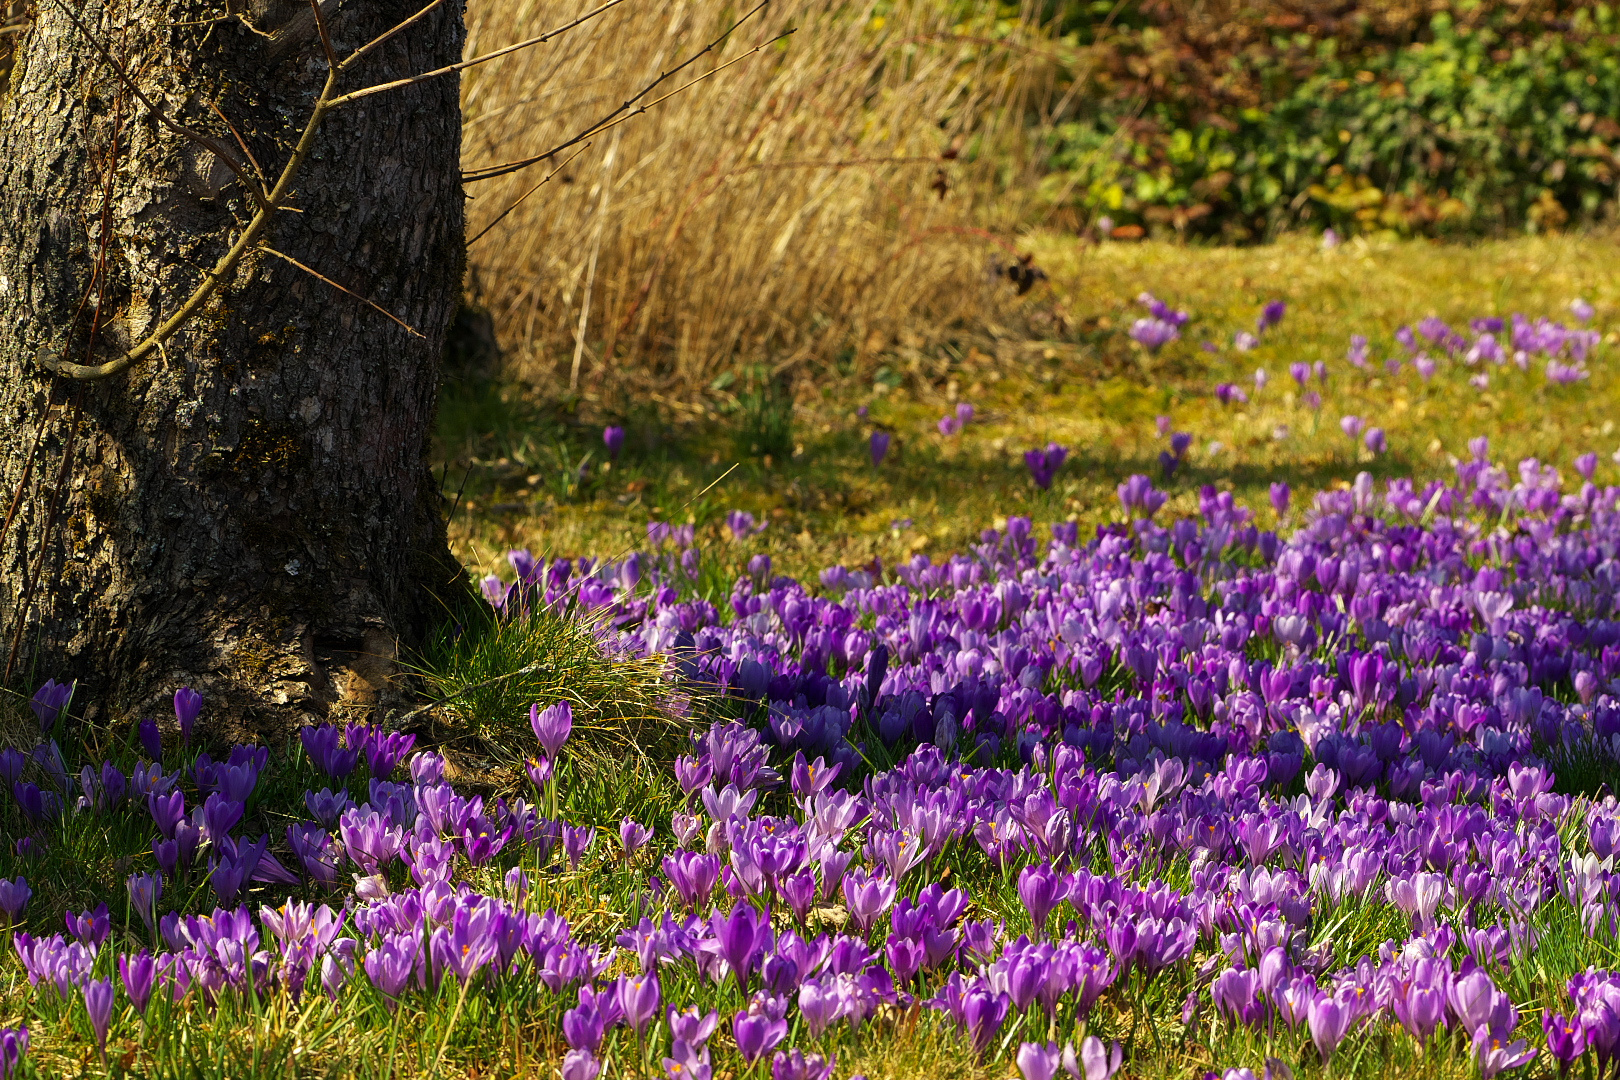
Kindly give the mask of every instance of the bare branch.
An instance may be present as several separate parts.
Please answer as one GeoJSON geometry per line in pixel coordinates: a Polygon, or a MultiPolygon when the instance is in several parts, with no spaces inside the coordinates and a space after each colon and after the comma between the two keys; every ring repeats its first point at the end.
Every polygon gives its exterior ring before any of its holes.
{"type": "Polygon", "coordinates": [[[347,288],[288,255],[265,244],[262,250],[283,260],[323,282],[364,303],[393,321],[418,338],[427,339],[424,335],[375,302],[347,288]]]}
{"type": "Polygon", "coordinates": [[[209,105],[220,119],[229,129],[249,162],[262,190],[265,182],[263,171],[245,140],[217,103],[210,101],[209,105]]]}
{"type": "Polygon", "coordinates": [[[432,0],[427,5],[416,13],[354,51],[338,65],[340,71],[345,70],[357,62],[372,50],[425,17],[444,2],[444,0],[432,0]]]}
{"type": "Polygon", "coordinates": [[[340,66],[334,49],[321,11],[320,0],[309,0],[310,6],[320,39],[327,59],[329,70],[336,70],[340,66]]]}
{"type": "Polygon", "coordinates": [[[641,113],[784,39],[797,31],[791,28],[668,93],[645,104],[637,104],[661,84],[691,65],[724,42],[742,23],[767,6],[770,0],[763,1],[712,43],[674,68],[662,73],[644,88],[593,125],[562,143],[539,155],[463,173],[463,181],[468,183],[496,178],[529,167],[602,132],[631,117],[641,113]]]}
{"type": "Polygon", "coordinates": [[[608,0],[608,2],[568,23],[539,35],[465,61],[407,78],[363,88],[341,96],[333,101],[334,106],[386,91],[402,88],[445,75],[452,74],[547,41],[575,28],[624,2],[624,0],[608,0]]]}
{"type": "Polygon", "coordinates": [[[570,164],[592,144],[587,143],[521,195],[466,243],[468,249],[492,229],[526,199],[570,164]]]}

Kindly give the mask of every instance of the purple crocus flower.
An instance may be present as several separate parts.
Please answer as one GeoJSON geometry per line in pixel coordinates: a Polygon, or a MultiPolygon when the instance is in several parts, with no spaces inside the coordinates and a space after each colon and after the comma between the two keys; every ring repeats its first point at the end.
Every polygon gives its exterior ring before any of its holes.
{"type": "Polygon", "coordinates": [[[1365,427],[1365,423],[1359,416],[1351,415],[1342,416],[1339,423],[1342,431],[1353,440],[1359,438],[1365,427]]]}
{"type": "Polygon", "coordinates": [[[776,1047],[787,1035],[788,1025],[784,1017],[773,1017],[767,1012],[751,1008],[735,1015],[733,1030],[738,1049],[745,1061],[751,1065],[776,1047]]]}
{"type": "Polygon", "coordinates": [[[149,811],[160,834],[167,838],[173,838],[178,825],[186,816],[184,794],[178,790],[164,795],[153,793],[148,795],[147,802],[149,811]]]}
{"type": "Polygon", "coordinates": [[[1592,482],[1598,463],[1598,455],[1590,451],[1577,457],[1574,462],[1574,466],[1578,474],[1587,482],[1592,482]]]}
{"type": "Polygon", "coordinates": [[[956,416],[959,422],[964,426],[971,422],[975,415],[975,408],[971,403],[961,402],[956,405],[956,416]]]}
{"type": "Polygon", "coordinates": [[[881,915],[895,902],[897,886],[893,879],[884,874],[868,875],[866,870],[859,868],[845,875],[841,885],[850,917],[863,933],[869,933],[881,915]]]}
{"type": "Polygon", "coordinates": [[[1062,1060],[1062,1052],[1056,1043],[1046,1043],[1024,1042],[1020,1046],[1015,1056],[1016,1063],[1023,1080],[1054,1080],[1062,1060]]]}
{"type": "Polygon", "coordinates": [[[601,1071],[602,1063],[591,1051],[580,1049],[574,1049],[565,1053],[561,1069],[562,1080],[595,1080],[601,1071]]]}
{"type": "Polygon", "coordinates": [[[182,687],[174,694],[174,710],[182,735],[183,742],[189,745],[192,735],[192,731],[201,709],[204,700],[202,695],[188,687],[182,687]]]}
{"type": "Polygon", "coordinates": [[[1010,1007],[1010,1000],[1007,994],[994,992],[983,988],[975,988],[962,996],[960,1021],[967,1031],[975,1052],[982,1055],[997,1035],[1004,1023],[1010,1007]]]}
{"type": "Polygon", "coordinates": [[[162,894],[162,873],[134,874],[127,879],[126,885],[131,905],[149,930],[153,929],[156,915],[156,905],[162,894]]]}
{"type": "Polygon", "coordinates": [[[603,441],[611,460],[616,461],[621,452],[625,437],[625,431],[622,426],[610,425],[605,428],[602,435],[603,441]]]}
{"type": "Polygon", "coordinates": [[[20,778],[27,763],[27,757],[20,749],[9,747],[0,752],[0,781],[8,788],[16,784],[20,778]]]}
{"type": "Polygon", "coordinates": [[[1305,361],[1290,363],[1289,372],[1293,379],[1302,387],[1306,385],[1311,375],[1311,365],[1305,361]]]}
{"type": "Polygon", "coordinates": [[[1127,513],[1135,517],[1150,519],[1162,508],[1168,498],[1166,494],[1155,489],[1150,478],[1142,474],[1134,474],[1116,488],[1116,493],[1122,507],[1127,513]]]}
{"type": "Polygon", "coordinates": [[[1312,1038],[1324,1063],[1330,1060],[1334,1051],[1347,1033],[1356,1016],[1346,1005],[1330,993],[1322,993],[1308,1006],[1307,1021],[1312,1038]]]}
{"type": "Polygon", "coordinates": [[[83,998],[88,1016],[95,1035],[99,1051],[104,1058],[109,1025],[116,992],[114,984],[110,979],[91,979],[84,984],[83,998]]]}
{"type": "Polygon", "coordinates": [[[152,992],[157,971],[157,964],[152,955],[143,949],[137,954],[120,953],[117,960],[117,968],[126,993],[137,1013],[144,1017],[152,992]]]}
{"type": "Polygon", "coordinates": [[[718,1027],[719,1015],[717,1011],[711,1011],[705,1015],[700,1014],[696,1006],[678,1013],[672,1006],[667,1012],[666,1019],[673,1039],[695,1048],[703,1046],[718,1027]]]}
{"type": "Polygon", "coordinates": [[[619,833],[622,848],[627,856],[632,854],[646,844],[653,834],[653,830],[636,822],[633,818],[625,817],[621,822],[619,833]]]}
{"type": "Polygon", "coordinates": [[[14,1075],[28,1049],[29,1043],[29,1033],[26,1027],[19,1028],[0,1028],[0,1080],[5,1080],[14,1075]]]}
{"type": "Polygon", "coordinates": [[[696,909],[709,898],[720,875],[721,861],[717,856],[686,851],[676,851],[662,860],[662,867],[667,878],[677,894],[688,908],[696,909]]]}
{"type": "Polygon", "coordinates": [[[0,879],[0,912],[4,912],[9,923],[14,923],[22,913],[32,895],[32,891],[26,879],[20,875],[14,879],[0,879]]]}
{"type": "Polygon", "coordinates": [[[1546,1012],[1543,1016],[1543,1026],[1550,1054],[1560,1063],[1560,1072],[1564,1071],[1585,1053],[1587,1046],[1585,1027],[1578,1015],[1572,1017],[1546,1012]]]}
{"type": "Polygon", "coordinates": [[[148,718],[140,721],[137,728],[138,739],[147,757],[154,763],[160,762],[162,754],[162,744],[161,733],[155,720],[148,718]]]}
{"type": "Polygon", "coordinates": [[[1366,432],[1363,441],[1368,450],[1376,454],[1383,454],[1388,450],[1387,440],[1384,429],[1380,427],[1370,427],[1366,432]]]}
{"type": "MultiPolygon", "coordinates": [[[[1106,1047],[1096,1036],[1088,1036],[1082,1041],[1078,1064],[1071,1048],[1065,1048],[1063,1063],[1065,1071],[1075,1080],[1099,1080],[1110,1080],[1120,1069],[1122,1062],[1122,1048],[1117,1041],[1106,1047]]],[[[1272,1075],[1268,1067],[1267,1076],[1272,1075]]]]}
{"type": "Polygon", "coordinates": [[[392,1003],[405,989],[415,969],[421,946],[416,936],[401,933],[384,937],[378,945],[367,953],[362,961],[362,967],[377,990],[392,1003]]]}
{"type": "Polygon", "coordinates": [[[67,708],[75,689],[77,683],[59,684],[53,679],[43,684],[35,693],[30,703],[31,708],[35,714],[42,732],[48,733],[53,727],[63,711],[67,708]]]}
{"type": "Polygon", "coordinates": [[[740,988],[745,990],[749,977],[765,951],[770,948],[773,936],[769,921],[747,902],[738,902],[727,916],[716,911],[711,915],[709,926],[718,955],[725,961],[737,979],[740,988]]]}
{"type": "Polygon", "coordinates": [[[771,1080],[831,1080],[836,1061],[836,1055],[829,1059],[814,1053],[807,1056],[797,1049],[779,1052],[773,1057],[771,1069],[771,1080]]]}
{"type": "Polygon", "coordinates": [[[941,435],[947,437],[952,437],[960,433],[962,424],[954,415],[947,415],[938,421],[937,427],[941,435]]]}
{"type": "Polygon", "coordinates": [[[1287,306],[1283,300],[1275,300],[1265,304],[1257,321],[1257,330],[1262,333],[1281,322],[1285,314],[1287,306]]]}
{"type": "Polygon", "coordinates": [[[1571,313],[1576,320],[1583,324],[1591,320],[1594,314],[1594,308],[1590,303],[1580,297],[1571,302],[1569,306],[1571,313]]]}
{"type": "Polygon", "coordinates": [[[568,701],[563,700],[542,710],[537,703],[530,706],[530,722],[533,733],[548,757],[554,758],[570,736],[573,724],[572,708],[568,701]]]}
{"type": "Polygon", "coordinates": [[[1285,515],[1290,504],[1291,492],[1290,486],[1285,482],[1274,482],[1270,485],[1269,494],[1270,502],[1276,514],[1279,518],[1285,515]]]}
{"type": "Polygon", "coordinates": [[[638,975],[626,975],[615,984],[615,994],[626,1023],[640,1036],[646,1027],[657,1015],[661,992],[659,981],[655,973],[649,972],[638,975]]]}
{"type": "Polygon", "coordinates": [[[1179,328],[1170,322],[1156,317],[1146,317],[1135,320],[1127,334],[1150,353],[1155,353],[1166,344],[1179,339],[1180,335],[1179,328]]]}
{"type": "Polygon", "coordinates": [[[562,829],[562,844],[570,869],[577,869],[584,856],[588,853],[596,837],[596,827],[564,825],[562,829]]]}
{"type": "Polygon", "coordinates": [[[880,466],[886,456],[890,446],[891,436],[887,432],[875,431],[870,436],[869,445],[870,457],[874,467],[880,466]]]}
{"type": "Polygon", "coordinates": [[[1020,872],[1017,883],[1018,895],[1029,911],[1037,937],[1044,936],[1046,924],[1052,910],[1067,897],[1068,880],[1046,863],[1032,863],[1020,872]]]}
{"type": "Polygon", "coordinates": [[[1052,441],[1044,449],[1027,451],[1024,455],[1025,462],[1037,487],[1042,490],[1049,489],[1056,472],[1064,463],[1068,454],[1067,448],[1052,441]]]}

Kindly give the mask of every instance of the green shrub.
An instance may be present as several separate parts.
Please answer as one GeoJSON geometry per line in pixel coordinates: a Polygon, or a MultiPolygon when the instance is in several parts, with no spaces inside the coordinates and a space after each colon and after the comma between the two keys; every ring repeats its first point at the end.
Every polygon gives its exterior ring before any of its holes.
{"type": "Polygon", "coordinates": [[[1307,224],[1348,231],[1493,232],[1594,220],[1610,213],[1620,169],[1620,17],[1608,3],[1539,10],[1540,22],[1526,20],[1523,5],[1475,4],[1468,19],[1435,13],[1421,32],[1377,33],[1376,4],[1347,5],[1330,35],[1319,24],[1281,33],[1273,4],[1270,40],[1243,26],[1213,43],[1199,38],[1189,16],[1099,33],[1090,23],[1070,30],[1086,109],[1051,128],[1048,197],[1091,216],[1241,240],[1307,224]]]}

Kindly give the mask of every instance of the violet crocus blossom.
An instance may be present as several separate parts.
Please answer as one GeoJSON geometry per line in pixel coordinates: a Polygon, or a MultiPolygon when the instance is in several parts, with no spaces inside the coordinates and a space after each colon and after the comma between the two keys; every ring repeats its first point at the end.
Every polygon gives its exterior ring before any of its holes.
{"type": "Polygon", "coordinates": [[[1027,451],[1024,455],[1024,460],[1037,487],[1042,490],[1048,490],[1057,471],[1062,466],[1068,455],[1068,448],[1051,441],[1044,449],[1027,451]]]}
{"type": "Polygon", "coordinates": [[[109,979],[91,979],[84,984],[83,998],[86,1009],[97,1043],[98,1051],[104,1059],[108,1032],[116,991],[114,983],[109,979]]]}
{"type": "Polygon", "coordinates": [[[756,1011],[752,1008],[737,1014],[733,1022],[733,1030],[738,1050],[746,1062],[751,1065],[773,1050],[787,1036],[788,1026],[786,1018],[770,1016],[766,1011],[756,1011]]]}
{"type": "Polygon", "coordinates": [[[202,695],[188,687],[181,687],[174,695],[174,710],[184,743],[188,745],[191,741],[193,728],[201,710],[204,700],[202,695]]]}
{"type": "Polygon", "coordinates": [[[870,435],[869,450],[873,468],[880,466],[885,458],[890,447],[891,437],[889,433],[882,431],[875,431],[870,435]]]}
{"type": "Polygon", "coordinates": [[[562,829],[562,843],[565,855],[571,870],[577,870],[581,862],[593,845],[597,834],[596,827],[564,825],[562,829]]]}
{"type": "Polygon", "coordinates": [[[0,879],[0,912],[4,913],[8,923],[15,923],[26,907],[32,895],[32,891],[26,879],[20,875],[13,879],[0,879]]]}
{"type": "Polygon", "coordinates": [[[136,954],[120,953],[117,962],[117,969],[126,994],[138,1015],[144,1016],[152,993],[157,972],[157,962],[150,953],[143,949],[136,954]]]}
{"type": "Polygon", "coordinates": [[[1285,315],[1287,307],[1286,302],[1278,299],[1265,304],[1260,315],[1257,320],[1257,330],[1261,333],[1279,324],[1285,315]]]}
{"type": "Polygon", "coordinates": [[[806,1056],[800,1049],[775,1053],[771,1067],[771,1080],[831,1080],[836,1062],[836,1055],[825,1059],[821,1054],[813,1053],[806,1056]]]}
{"type": "Polygon", "coordinates": [[[150,760],[155,763],[160,762],[162,755],[162,740],[160,731],[155,720],[147,718],[140,721],[137,727],[137,736],[142,749],[150,760]]]}
{"type": "Polygon", "coordinates": [[[611,425],[604,428],[602,435],[603,442],[608,453],[610,460],[617,461],[625,441],[625,431],[623,427],[615,425],[611,425]]]}
{"type": "Polygon", "coordinates": [[[1156,317],[1146,317],[1135,320],[1128,331],[1129,337],[1141,345],[1150,353],[1155,353],[1165,345],[1180,338],[1180,330],[1175,324],[1156,317]]]}
{"type": "Polygon", "coordinates": [[[621,820],[619,831],[619,836],[624,853],[629,856],[646,844],[653,834],[653,830],[636,822],[633,818],[626,817],[621,820]]]}
{"type": "Polygon", "coordinates": [[[41,731],[49,733],[62,713],[68,707],[77,683],[61,684],[52,679],[45,682],[36,692],[30,702],[30,707],[35,714],[41,731]]]}
{"type": "Polygon", "coordinates": [[[1378,455],[1386,453],[1388,448],[1387,439],[1384,429],[1380,427],[1372,427],[1367,429],[1363,439],[1364,444],[1373,454],[1378,455]]]}
{"type": "Polygon", "coordinates": [[[126,885],[131,905],[149,931],[153,929],[156,916],[156,905],[162,894],[162,873],[153,873],[143,874],[137,873],[130,876],[127,880],[126,885]]]}
{"type": "Polygon", "coordinates": [[[1056,1043],[1043,1044],[1031,1042],[1023,1042],[1014,1057],[1023,1080],[1054,1080],[1062,1061],[1062,1052],[1056,1043]]]}
{"type": "Polygon", "coordinates": [[[564,699],[542,710],[537,703],[531,705],[530,714],[531,729],[548,758],[555,758],[559,750],[569,739],[573,724],[572,705],[564,699]]]}
{"type": "Polygon", "coordinates": [[[25,1027],[18,1028],[0,1028],[0,1080],[6,1080],[15,1074],[22,1060],[26,1056],[29,1045],[29,1030],[25,1027]]]}

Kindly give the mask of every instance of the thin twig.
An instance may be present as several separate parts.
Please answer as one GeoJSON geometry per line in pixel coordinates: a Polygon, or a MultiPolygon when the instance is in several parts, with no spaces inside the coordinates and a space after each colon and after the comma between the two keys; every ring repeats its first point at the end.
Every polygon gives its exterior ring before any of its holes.
{"type": "Polygon", "coordinates": [[[486,234],[525,200],[542,186],[556,176],[593,144],[588,143],[579,148],[576,152],[527,190],[468,241],[466,246],[469,248],[486,234]]]}
{"type": "Polygon", "coordinates": [[[364,55],[423,18],[444,2],[444,0],[433,0],[416,13],[354,51],[338,65],[340,72],[346,70],[353,64],[357,63],[364,55]]]}
{"type": "Polygon", "coordinates": [[[547,41],[574,28],[624,2],[624,0],[609,0],[609,2],[583,15],[569,23],[528,39],[458,63],[406,78],[363,88],[338,97],[332,102],[334,106],[386,91],[406,87],[445,75],[452,74],[547,41]]]}
{"type": "MultiPolygon", "coordinates": [[[[717,38],[683,62],[659,76],[596,123],[564,142],[539,155],[463,173],[463,182],[468,183],[494,178],[529,167],[579,143],[607,129],[617,117],[631,109],[660,85],[724,43],[734,32],[755,15],[768,6],[770,0],[762,1],[717,38]]],[[[715,74],[736,62],[792,34],[794,30],[790,29],[765,42],[732,61],[715,69],[707,74],[715,74]]],[[[645,111],[648,106],[642,106],[637,112],[645,111]]]]}
{"type": "Polygon", "coordinates": [[[263,172],[252,151],[236,127],[229,119],[217,103],[210,101],[209,105],[218,117],[229,129],[247,158],[262,189],[265,179],[263,172]]]}
{"type": "Polygon", "coordinates": [[[321,281],[366,304],[396,323],[418,338],[427,339],[424,335],[375,302],[347,288],[290,256],[267,245],[262,245],[260,250],[280,258],[321,281]]]}
{"type": "Polygon", "coordinates": [[[334,72],[340,69],[340,65],[330,39],[321,9],[319,0],[309,0],[317,30],[327,59],[329,70],[334,72]]]}

